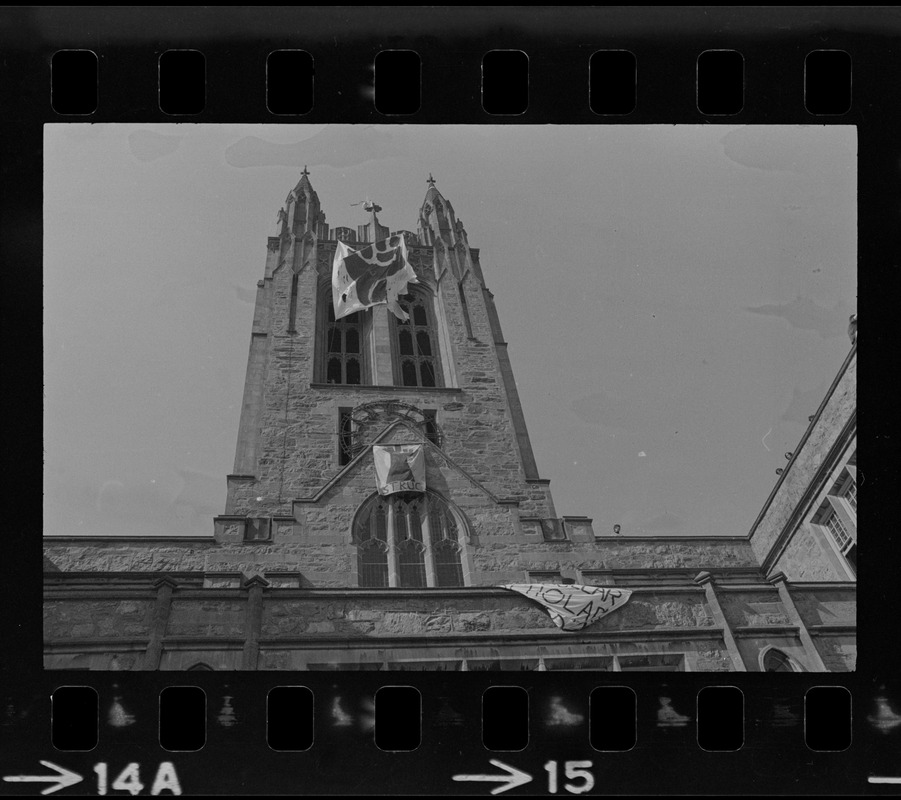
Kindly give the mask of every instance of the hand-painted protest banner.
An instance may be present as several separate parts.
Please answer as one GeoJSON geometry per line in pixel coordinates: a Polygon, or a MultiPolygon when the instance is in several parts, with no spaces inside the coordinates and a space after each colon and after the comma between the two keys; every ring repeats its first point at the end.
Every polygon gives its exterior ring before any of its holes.
{"type": "Polygon", "coordinates": [[[543,605],[558,628],[567,631],[579,631],[625,604],[629,599],[632,593],[630,589],[570,584],[539,584],[507,584],[502,587],[519,593],[543,605]]]}

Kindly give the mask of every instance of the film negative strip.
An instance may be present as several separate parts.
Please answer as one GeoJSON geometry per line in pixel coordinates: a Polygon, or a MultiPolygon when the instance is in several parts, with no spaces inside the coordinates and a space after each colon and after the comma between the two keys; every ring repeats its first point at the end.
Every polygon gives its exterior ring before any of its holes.
{"type": "Polygon", "coordinates": [[[900,19],[896,9],[316,8],[13,8],[2,11],[2,236],[9,410],[6,485],[10,504],[0,723],[0,791],[10,794],[176,795],[181,794],[895,794],[901,784],[901,685],[898,678],[896,547],[888,514],[880,537],[868,537],[857,588],[857,484],[866,484],[865,519],[892,507],[894,418],[892,390],[864,392],[868,423],[858,475],[856,409],[858,272],[864,292],[871,372],[891,376],[891,313],[868,297],[890,298],[898,257],[900,19]]]}

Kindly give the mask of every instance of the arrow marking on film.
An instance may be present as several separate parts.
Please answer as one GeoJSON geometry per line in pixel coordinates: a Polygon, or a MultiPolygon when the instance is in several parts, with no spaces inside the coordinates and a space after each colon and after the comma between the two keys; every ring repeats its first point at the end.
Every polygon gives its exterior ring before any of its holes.
{"type": "Polygon", "coordinates": [[[53,786],[49,786],[41,791],[41,795],[46,795],[80,782],[84,779],[81,775],[51,762],[40,759],[40,764],[49,769],[56,771],[58,775],[42,776],[28,775],[8,776],[4,776],[3,780],[7,782],[51,782],[57,784],[53,786]]]}
{"type": "Polygon", "coordinates": [[[506,771],[507,775],[490,775],[486,774],[470,775],[461,774],[452,776],[453,781],[499,782],[505,784],[491,790],[492,795],[499,794],[532,781],[532,776],[527,773],[495,759],[491,759],[490,764],[506,771]]]}

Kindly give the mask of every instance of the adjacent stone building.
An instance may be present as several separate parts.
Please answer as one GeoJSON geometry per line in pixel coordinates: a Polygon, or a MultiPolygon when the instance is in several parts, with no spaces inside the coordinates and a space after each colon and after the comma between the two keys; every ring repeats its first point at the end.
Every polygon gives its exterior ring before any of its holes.
{"type": "Polygon", "coordinates": [[[856,323],[852,350],[749,535],[722,537],[609,537],[596,535],[588,517],[557,513],[548,484],[538,473],[494,301],[462,222],[431,180],[414,230],[392,231],[380,223],[374,203],[367,226],[330,228],[306,169],[279,214],[280,232],[268,240],[264,275],[258,286],[234,472],[227,479],[227,504],[210,537],[45,537],[45,664],[48,668],[269,670],[422,669],[779,671],[853,670],[855,647],[856,494],[855,413],[856,323]],[[402,323],[382,305],[335,320],[330,275],[338,241],[357,249],[391,235],[403,236],[418,281],[401,301],[410,321],[402,323]],[[629,603],[579,632],[560,631],[539,605],[498,585],[529,582],[622,586],[633,590],[629,603]],[[372,447],[418,443],[425,451],[426,491],[377,494],[372,447]]]}

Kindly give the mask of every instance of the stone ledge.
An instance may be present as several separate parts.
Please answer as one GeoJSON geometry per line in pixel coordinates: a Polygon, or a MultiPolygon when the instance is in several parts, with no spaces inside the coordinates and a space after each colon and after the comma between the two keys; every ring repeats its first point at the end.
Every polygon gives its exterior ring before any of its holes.
{"type": "Polygon", "coordinates": [[[156,589],[144,588],[120,589],[114,593],[102,588],[96,588],[74,589],[70,587],[45,587],[44,602],[102,600],[113,602],[120,600],[143,600],[152,601],[156,599],[157,593],[156,589]]]}
{"type": "MultiPolygon", "coordinates": [[[[419,600],[445,597],[449,599],[496,598],[520,599],[525,606],[535,604],[516,592],[496,586],[483,587],[471,587],[404,589],[367,589],[355,587],[320,588],[268,587],[264,589],[264,597],[278,600],[332,599],[419,600]]],[[[156,597],[148,588],[94,585],[82,587],[45,587],[48,591],[48,599],[134,599],[138,596],[156,597]]],[[[625,584],[597,586],[612,591],[628,589],[635,595],[705,594],[703,587],[682,585],[666,586],[639,586],[631,587],[625,584]]],[[[190,586],[177,586],[176,591],[179,599],[214,599],[220,594],[230,599],[247,594],[244,590],[223,588],[202,588],[195,583],[190,586]]],[[[285,573],[274,573],[266,577],[277,577],[285,573]]],[[[54,576],[61,573],[49,573],[54,576]]]]}
{"type": "Polygon", "coordinates": [[[750,584],[746,585],[740,584],[721,584],[716,582],[716,575],[714,575],[714,583],[717,595],[722,595],[734,593],[764,593],[777,596],[777,590],[773,587],[767,584],[750,584]]]}
{"type": "MultiPolygon", "coordinates": [[[[359,636],[351,638],[345,635],[320,634],[278,637],[259,637],[260,648],[275,650],[290,648],[299,650],[332,648],[340,642],[342,650],[408,646],[427,647],[435,645],[465,647],[468,643],[479,648],[496,641],[499,646],[518,643],[535,644],[545,643],[583,645],[621,644],[630,642],[643,643],[650,640],[681,641],[722,641],[724,629],[715,627],[688,627],[657,629],[631,629],[593,633],[584,631],[575,633],[554,629],[523,633],[476,632],[465,634],[422,634],[414,636],[359,636]]],[[[84,638],[45,642],[45,654],[90,651],[117,652],[121,649],[145,649],[150,638],[116,638],[88,637],[84,638]]],[[[225,646],[243,647],[245,636],[186,636],[170,635],[162,639],[164,650],[198,649],[217,650],[225,646]]]]}
{"type": "Polygon", "coordinates": [[[142,651],[146,650],[149,641],[149,637],[140,639],[130,638],[105,639],[98,637],[62,640],[44,641],[44,654],[67,653],[79,654],[86,650],[103,652],[142,651]]]}
{"type": "Polygon", "coordinates": [[[837,582],[824,581],[820,582],[787,582],[786,585],[790,590],[807,591],[834,590],[842,590],[851,591],[856,594],[858,584],[855,582],[837,582]]]}
{"type": "Polygon", "coordinates": [[[576,633],[567,632],[555,628],[528,633],[476,632],[465,634],[422,634],[415,636],[371,636],[361,635],[351,639],[345,635],[317,634],[274,638],[259,637],[260,647],[272,650],[288,648],[297,649],[319,649],[333,647],[340,642],[342,650],[379,647],[428,646],[433,644],[463,646],[470,642],[473,646],[484,646],[488,643],[497,642],[499,646],[521,642],[534,644],[567,642],[576,645],[619,643],[626,641],[644,642],[648,640],[723,640],[723,629],[715,627],[688,627],[682,628],[617,630],[593,634],[587,631],[576,633]]]}
{"type": "Polygon", "coordinates": [[[114,585],[124,588],[129,584],[133,584],[130,588],[144,588],[140,585],[145,582],[151,584],[165,577],[174,581],[185,588],[191,585],[201,586],[206,572],[194,571],[140,571],[130,572],[108,571],[56,571],[45,574],[45,587],[49,587],[59,583],[81,584],[88,588],[99,588],[107,589],[114,585]],[[99,587],[95,584],[103,584],[99,587]]]}
{"type": "Polygon", "coordinates": [[[807,629],[811,636],[849,635],[853,635],[857,633],[857,628],[856,624],[820,624],[818,625],[808,625],[807,629]]]}
{"type": "Polygon", "coordinates": [[[166,542],[189,543],[206,543],[215,544],[217,540],[212,536],[119,536],[73,535],[52,535],[42,537],[43,543],[49,545],[58,543],[79,542],[88,542],[143,543],[149,542],[154,543],[166,542]]]}
{"type": "Polygon", "coordinates": [[[397,386],[361,385],[312,383],[308,386],[312,389],[347,392],[361,391],[368,392],[383,392],[416,394],[421,393],[440,393],[462,394],[464,389],[452,387],[417,387],[397,386]]]}
{"type": "Polygon", "coordinates": [[[731,543],[749,543],[749,537],[745,536],[681,535],[677,536],[629,535],[596,535],[594,539],[612,543],[618,543],[622,544],[648,542],[659,543],[678,542],[731,543]]]}
{"type": "Polygon", "coordinates": [[[776,634],[798,635],[799,631],[799,626],[782,623],[772,625],[758,625],[736,626],[732,627],[733,635],[737,638],[753,638],[759,636],[770,636],[776,634]]]}

